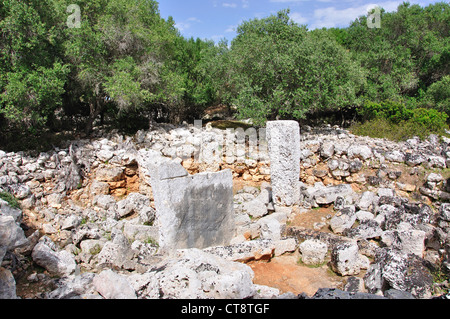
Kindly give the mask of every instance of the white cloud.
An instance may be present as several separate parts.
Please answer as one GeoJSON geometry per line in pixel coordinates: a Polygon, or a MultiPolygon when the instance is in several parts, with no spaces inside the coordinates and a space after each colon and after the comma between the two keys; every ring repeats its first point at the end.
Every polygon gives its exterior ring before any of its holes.
{"type": "Polygon", "coordinates": [[[270,2],[275,3],[282,3],[297,2],[302,2],[311,1],[309,0],[270,0],[270,2]]]}
{"type": "Polygon", "coordinates": [[[228,8],[236,8],[238,5],[235,3],[222,3],[222,6],[228,8]]]}
{"type": "MultiPolygon", "coordinates": [[[[229,8],[238,8],[239,6],[239,4],[235,2],[222,2],[222,7],[229,8]]],[[[249,0],[241,0],[241,7],[245,9],[250,7],[250,3],[249,0]]],[[[214,2],[214,7],[217,7],[217,2],[214,2]]]]}
{"type": "Polygon", "coordinates": [[[230,25],[225,31],[225,33],[230,33],[235,32],[238,26],[236,25],[230,25]]]}
{"type": "MultiPolygon", "coordinates": [[[[399,5],[403,3],[405,1],[385,1],[385,2],[369,4],[368,6],[378,6],[385,9],[388,12],[396,11],[399,5]]],[[[410,2],[413,4],[413,1],[410,2]]]]}
{"type": "Polygon", "coordinates": [[[211,36],[211,39],[216,43],[217,43],[226,37],[223,36],[225,35],[215,35],[211,36]]]}
{"type": "Polygon", "coordinates": [[[195,17],[191,17],[186,20],[186,21],[199,23],[203,22],[201,20],[195,17]]]}
{"type": "Polygon", "coordinates": [[[180,32],[183,32],[189,29],[193,24],[202,22],[201,20],[195,17],[191,17],[184,21],[177,22],[175,26],[180,32]]]}
{"type": "Polygon", "coordinates": [[[175,25],[176,28],[181,32],[182,32],[190,28],[191,26],[191,24],[183,22],[177,22],[175,25]]]}
{"type": "Polygon", "coordinates": [[[308,21],[308,19],[302,16],[301,13],[297,12],[294,12],[290,14],[290,18],[296,23],[301,24],[306,24],[308,21]]]}
{"type": "MultiPolygon", "coordinates": [[[[375,3],[362,5],[357,7],[352,7],[344,9],[337,9],[334,7],[332,7],[317,9],[314,12],[314,23],[310,25],[310,29],[321,28],[329,28],[341,26],[346,26],[356,19],[360,16],[367,15],[368,11],[368,8],[373,8],[374,6],[378,6],[385,9],[388,12],[395,11],[402,1],[384,1],[386,2],[375,3]]],[[[286,1],[284,0],[270,0],[273,1],[286,1]]]]}

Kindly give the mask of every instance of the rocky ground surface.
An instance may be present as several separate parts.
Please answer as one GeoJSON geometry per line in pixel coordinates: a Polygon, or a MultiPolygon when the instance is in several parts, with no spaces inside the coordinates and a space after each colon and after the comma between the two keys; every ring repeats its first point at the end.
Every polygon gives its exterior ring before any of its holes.
{"type": "Polygon", "coordinates": [[[68,142],[67,147],[35,155],[0,152],[0,191],[12,193],[19,201],[20,209],[10,202],[0,199],[0,298],[107,298],[374,298],[445,298],[449,293],[450,250],[450,172],[450,139],[431,135],[425,142],[415,138],[401,143],[356,136],[338,127],[302,128],[300,204],[292,208],[276,207],[271,201],[270,162],[248,159],[240,163],[223,160],[201,165],[192,157],[201,142],[212,146],[223,131],[211,129],[203,133],[203,141],[198,137],[203,131],[192,126],[158,125],[150,131],[141,131],[130,137],[112,134],[95,139],[68,142]],[[151,151],[177,160],[191,173],[229,169],[233,170],[236,234],[230,246],[180,250],[175,256],[165,256],[158,253],[158,221],[144,163],[151,151]]]}

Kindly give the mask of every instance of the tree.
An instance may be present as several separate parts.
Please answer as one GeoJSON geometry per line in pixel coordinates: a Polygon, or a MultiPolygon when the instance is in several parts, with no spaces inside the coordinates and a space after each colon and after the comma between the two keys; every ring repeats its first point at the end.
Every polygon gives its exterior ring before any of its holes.
{"type": "Polygon", "coordinates": [[[227,42],[224,38],[216,45],[211,45],[206,49],[202,51],[202,57],[199,63],[198,68],[199,72],[204,80],[211,88],[211,101],[215,104],[225,104],[229,106],[232,104],[233,98],[237,93],[236,88],[232,83],[234,72],[232,66],[230,49],[227,42]]]}
{"type": "Polygon", "coordinates": [[[0,6],[1,19],[0,24],[0,82],[0,112],[9,120],[26,128],[36,129],[50,123],[54,116],[54,112],[62,103],[62,95],[69,70],[60,58],[62,32],[58,27],[58,22],[61,17],[58,13],[58,2],[51,0],[28,0],[24,1],[4,0],[0,6]]]}
{"type": "Polygon", "coordinates": [[[176,28],[173,18],[161,19],[156,0],[77,0],[80,11],[80,24],[68,24],[68,8],[73,7],[71,0],[3,0],[0,4],[0,121],[3,132],[7,127],[27,128],[32,132],[48,129],[58,130],[59,119],[72,117],[67,129],[80,125],[90,132],[99,116],[114,120],[116,125],[129,119],[146,119],[152,117],[176,123],[198,117],[208,105],[221,103],[236,108],[240,118],[252,118],[257,125],[275,119],[302,119],[325,112],[343,113],[369,101],[379,104],[387,100],[402,102],[410,108],[433,108],[448,112],[448,82],[450,59],[450,4],[442,2],[424,7],[403,2],[396,12],[388,13],[382,10],[382,28],[368,29],[367,17],[361,16],[347,28],[337,28],[308,31],[307,26],[295,24],[289,17],[289,10],[283,10],[266,18],[245,21],[237,29],[237,37],[229,44],[225,39],[215,46],[213,41],[182,37],[176,28]]]}
{"type": "Polygon", "coordinates": [[[428,89],[425,99],[429,101],[431,105],[428,105],[436,109],[441,112],[446,112],[450,117],[450,75],[447,75],[440,81],[433,83],[428,89]]]}
{"type": "Polygon", "coordinates": [[[295,23],[290,19],[288,9],[264,19],[256,19],[245,22],[238,27],[236,39],[232,42],[227,69],[232,70],[227,86],[232,94],[232,102],[237,108],[241,118],[252,118],[256,123],[260,123],[277,118],[286,118],[303,119],[308,114],[326,110],[340,110],[346,107],[358,104],[358,94],[364,81],[364,74],[357,64],[351,61],[351,56],[329,35],[321,31],[309,32],[305,26],[301,26],[295,23]]]}
{"type": "Polygon", "coordinates": [[[78,91],[77,101],[89,104],[89,116],[86,126],[87,133],[91,130],[94,120],[109,107],[114,109],[120,114],[144,108],[150,103],[166,103],[178,98],[182,94],[181,89],[174,85],[175,79],[166,60],[168,47],[176,39],[176,32],[171,25],[162,19],[159,14],[157,2],[150,0],[135,1],[113,0],[98,0],[94,1],[83,1],[79,4],[83,11],[83,17],[80,28],[67,29],[67,40],[65,44],[65,52],[66,58],[73,68],[72,77],[72,86],[78,86],[83,89],[78,91]]]}
{"type": "Polygon", "coordinates": [[[383,10],[381,15],[382,27],[378,29],[371,29],[367,27],[367,17],[361,17],[356,20],[347,28],[345,33],[334,32],[336,37],[341,40],[345,47],[351,51],[354,57],[362,67],[368,70],[367,84],[364,90],[365,98],[379,102],[385,100],[405,100],[409,97],[418,98],[430,85],[449,73],[450,42],[449,38],[450,4],[441,2],[423,8],[418,5],[402,4],[398,7],[397,12],[387,13],[383,10]]]}
{"type": "Polygon", "coordinates": [[[193,120],[199,116],[205,108],[214,102],[214,90],[211,82],[208,78],[207,74],[213,70],[204,67],[204,62],[208,51],[214,48],[214,41],[204,41],[198,38],[186,39],[180,35],[176,42],[176,50],[173,59],[176,66],[174,70],[182,76],[184,82],[185,92],[183,99],[184,103],[183,111],[180,115],[181,118],[193,120]]]}

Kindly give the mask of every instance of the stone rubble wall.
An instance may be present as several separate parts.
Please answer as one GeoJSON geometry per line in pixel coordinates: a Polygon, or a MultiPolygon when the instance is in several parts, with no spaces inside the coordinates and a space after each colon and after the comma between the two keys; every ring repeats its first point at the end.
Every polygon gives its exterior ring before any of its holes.
{"type": "MultiPolygon", "coordinates": [[[[298,249],[300,243],[309,240],[319,240],[309,246],[326,247],[330,250],[335,271],[352,274],[368,268],[368,274],[364,280],[366,288],[370,293],[387,293],[386,287],[422,298],[430,297],[432,286],[422,258],[436,262],[440,259],[450,271],[450,218],[448,205],[444,203],[449,196],[445,171],[450,162],[450,139],[433,136],[426,140],[412,139],[400,143],[357,136],[337,127],[301,128],[300,144],[299,211],[332,204],[337,214],[313,230],[287,226],[293,210],[277,206],[272,200],[269,156],[265,139],[261,140],[256,157],[251,151],[245,158],[241,147],[240,159],[230,156],[231,145],[225,143],[230,132],[213,129],[203,131],[193,126],[158,125],[153,131],[141,131],[131,138],[115,134],[93,140],[79,140],[68,143],[67,148],[57,149],[34,156],[0,151],[0,191],[9,191],[21,202],[21,210],[13,209],[5,201],[0,201],[2,228],[0,250],[2,295],[8,297],[15,297],[15,284],[12,275],[28,264],[25,256],[30,256],[52,275],[62,276],[59,288],[41,296],[45,298],[96,297],[113,298],[116,290],[115,281],[125,286],[129,297],[219,297],[234,298],[263,297],[251,283],[252,271],[233,263],[267,259],[298,249]],[[158,162],[162,157],[179,163],[191,174],[231,170],[234,180],[257,183],[259,187],[245,187],[234,195],[235,235],[230,245],[204,249],[202,253],[188,250],[184,263],[175,257],[169,260],[159,254],[160,221],[154,205],[154,197],[148,165],[158,162]],[[188,292],[170,269],[183,269],[197,290],[188,292]],[[205,294],[211,272],[215,272],[225,288],[205,294]],[[419,278],[413,282],[401,274],[408,268],[419,278]],[[122,278],[109,273],[98,276],[104,269],[114,269],[122,278]],[[240,295],[226,289],[239,286],[240,295]],[[20,262],[16,263],[10,253],[18,257],[20,262]],[[216,257],[227,260],[229,264],[220,262],[216,257]],[[333,233],[322,231],[329,226],[333,233]],[[197,263],[196,258],[210,262],[197,263]],[[239,272],[230,277],[225,274],[239,272]],[[130,271],[138,273],[129,277],[130,271]],[[200,146],[206,142],[204,151],[200,146]],[[80,276],[80,267],[85,273],[80,276]]],[[[27,280],[44,285],[53,281],[49,275],[32,273],[27,280]]],[[[234,140],[242,142],[242,134],[238,132],[234,140]]],[[[302,251],[308,254],[308,245],[303,245],[302,251]]]]}

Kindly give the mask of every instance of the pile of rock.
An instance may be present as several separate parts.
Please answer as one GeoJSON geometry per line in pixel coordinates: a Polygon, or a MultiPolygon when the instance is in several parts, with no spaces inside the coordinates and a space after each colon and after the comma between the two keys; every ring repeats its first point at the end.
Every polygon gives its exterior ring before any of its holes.
{"type": "MultiPolygon", "coordinates": [[[[318,130],[304,130],[301,137],[299,155],[302,167],[298,189],[294,192],[296,207],[283,207],[274,199],[268,160],[247,158],[244,162],[227,161],[226,151],[216,154],[214,150],[226,133],[219,130],[203,131],[194,126],[173,127],[169,125],[161,125],[151,132],[138,132],[133,138],[114,135],[92,141],[84,140],[73,142],[65,149],[56,149],[34,157],[19,153],[0,152],[0,190],[12,193],[21,202],[22,210],[13,209],[6,201],[0,201],[0,297],[16,298],[14,275],[26,271],[29,283],[52,282],[55,287],[36,297],[47,298],[258,298],[280,296],[278,289],[253,284],[253,271],[243,263],[255,260],[265,260],[298,250],[304,263],[318,265],[329,262],[332,270],[341,275],[352,278],[367,269],[365,278],[355,278],[357,289],[341,293],[350,297],[368,297],[367,293],[394,297],[407,294],[416,298],[428,298],[435,290],[429,269],[450,271],[450,207],[444,203],[447,184],[442,174],[427,172],[426,168],[438,170],[447,167],[450,154],[448,147],[450,141],[433,137],[425,141],[414,139],[401,143],[355,136],[344,130],[329,127],[318,130]],[[233,209],[230,216],[235,222],[232,236],[226,236],[224,243],[205,244],[205,249],[199,250],[188,245],[174,255],[161,254],[161,230],[171,223],[160,218],[164,195],[154,183],[155,171],[149,168],[163,163],[172,163],[161,171],[159,186],[184,203],[184,190],[189,188],[189,181],[200,178],[205,190],[215,179],[213,172],[230,169],[229,176],[259,183],[259,187],[246,186],[232,197],[233,209]],[[314,207],[332,207],[332,214],[311,230],[288,226],[295,212],[305,212],[314,207]],[[213,161],[199,163],[199,139],[207,142],[213,161]],[[403,182],[405,175],[424,178],[424,186],[403,182]],[[43,275],[33,269],[35,264],[47,270],[43,275]],[[209,172],[198,177],[189,174],[209,172]]],[[[197,219],[194,211],[186,211],[183,219],[175,213],[171,215],[180,225],[196,234],[200,231],[191,222],[197,219]]],[[[341,291],[318,291],[317,298],[340,296],[341,291]]],[[[197,244],[189,235],[179,242],[197,244]]],[[[210,215],[211,224],[224,222],[210,215]]],[[[231,190],[232,185],[228,182],[221,193],[231,190]]]]}
{"type": "MultiPolygon", "coordinates": [[[[37,159],[20,153],[1,153],[2,191],[8,191],[21,201],[23,211],[12,209],[7,202],[2,202],[1,211],[2,222],[1,239],[2,265],[8,268],[2,268],[2,298],[16,298],[13,272],[20,273],[12,264],[16,259],[23,267],[22,272],[32,272],[26,277],[30,283],[56,285],[58,289],[32,297],[51,298],[110,298],[138,296],[144,298],[160,296],[161,291],[173,290],[184,296],[192,296],[190,290],[183,291],[184,279],[178,285],[172,281],[173,271],[161,275],[160,282],[152,284],[157,289],[150,293],[136,287],[127,290],[129,283],[140,282],[166,268],[176,271],[193,267],[192,273],[211,276],[211,268],[219,275],[214,281],[224,281],[223,287],[218,285],[214,293],[201,295],[199,297],[221,296],[231,298],[245,298],[259,295],[251,280],[253,275],[250,268],[240,264],[234,265],[228,261],[241,261],[264,258],[271,258],[273,254],[295,249],[295,240],[290,240],[290,248],[280,240],[281,227],[278,223],[278,235],[266,229],[267,237],[279,237],[275,244],[270,240],[255,241],[248,245],[239,238],[226,248],[216,247],[213,251],[198,253],[192,260],[206,261],[188,266],[175,257],[171,262],[160,251],[161,219],[157,218],[148,167],[150,162],[163,163],[167,159],[162,152],[147,147],[138,149],[131,139],[115,136],[109,139],[104,138],[96,141],[78,141],[66,149],[41,154],[37,159]],[[44,274],[38,273],[33,269],[35,264],[46,270],[44,274]],[[237,276],[233,284],[238,288],[230,288],[230,275],[237,276]],[[27,239],[21,227],[28,231],[36,229],[27,239]],[[215,261],[214,266],[207,265],[206,260],[215,261]],[[118,295],[113,292],[122,291],[127,293],[118,295]],[[105,272],[105,267],[115,270],[105,272]],[[171,269],[167,263],[175,264],[171,269]],[[60,277],[56,281],[50,277],[60,277]],[[31,256],[32,265],[27,257],[31,256]],[[160,262],[166,266],[157,266],[160,262]],[[130,184],[136,186],[132,190],[130,184]],[[75,179],[78,185],[73,185],[75,179]]],[[[196,286],[197,274],[188,279],[196,286]]],[[[176,296],[167,292],[164,296],[168,298],[176,296]]],[[[206,291],[211,283],[204,283],[206,291]]],[[[188,249],[184,254],[194,254],[188,249]]],[[[267,205],[270,197],[267,192],[267,205]]],[[[262,291],[271,291],[268,287],[262,291]]],[[[145,287],[151,284],[146,281],[145,287]]]]}
{"type": "Polygon", "coordinates": [[[303,182],[312,185],[316,182],[322,182],[326,185],[345,183],[356,183],[362,185],[368,184],[374,186],[391,187],[407,192],[412,192],[416,191],[416,185],[399,183],[398,179],[406,172],[412,175],[418,175],[420,166],[427,169],[445,169],[450,162],[450,139],[443,137],[441,139],[434,135],[423,141],[418,138],[409,139],[405,142],[394,142],[384,139],[377,139],[352,135],[348,131],[328,126],[318,129],[304,128],[301,137],[301,158],[303,171],[301,177],[303,182]],[[366,169],[371,169],[374,173],[369,175],[366,169]]]}
{"type": "Polygon", "coordinates": [[[211,128],[205,129],[201,127],[184,125],[178,127],[168,124],[161,124],[154,127],[152,131],[138,131],[133,139],[138,149],[147,149],[158,152],[164,156],[182,164],[185,169],[191,174],[202,172],[217,172],[221,170],[230,169],[233,174],[233,178],[241,178],[245,181],[259,182],[264,181],[270,181],[270,164],[268,158],[267,143],[265,139],[265,130],[257,132],[254,128],[247,136],[243,130],[227,131],[211,128]],[[250,146],[245,140],[249,138],[249,134],[258,141],[252,141],[250,146]]]}
{"type": "MultiPolygon", "coordinates": [[[[17,219],[10,215],[2,214],[0,217],[0,265],[2,265],[4,259],[7,254],[11,254],[15,249],[22,248],[29,244],[22,229],[17,222],[17,219]]],[[[12,272],[6,268],[0,267],[0,299],[16,299],[16,287],[14,278],[12,272]]],[[[1,207],[6,207],[6,202],[0,202],[1,207]]]]}
{"type": "Polygon", "coordinates": [[[312,258],[312,263],[322,263],[324,259],[323,248],[328,246],[331,251],[331,265],[334,271],[344,276],[358,275],[362,269],[368,269],[365,279],[365,286],[371,293],[384,292],[392,288],[408,292],[418,298],[431,297],[433,281],[429,271],[442,268],[449,273],[447,248],[449,240],[448,224],[447,219],[449,204],[442,204],[439,211],[435,211],[427,204],[412,202],[407,198],[397,196],[393,189],[379,188],[377,193],[367,191],[361,194],[352,191],[350,185],[330,186],[317,185],[309,187],[303,185],[302,192],[309,202],[324,204],[333,204],[336,212],[332,218],[323,224],[319,231],[315,231],[292,228],[288,229],[288,234],[296,236],[300,241],[306,240],[300,247],[307,261],[312,258]],[[324,232],[329,228],[335,235],[324,232]],[[367,257],[372,258],[376,261],[371,264],[367,257]],[[407,276],[405,269],[410,269],[407,276]],[[396,267],[394,261],[399,263],[396,267]],[[310,247],[314,247],[312,253],[310,247]]]}

